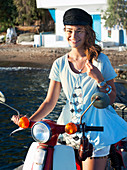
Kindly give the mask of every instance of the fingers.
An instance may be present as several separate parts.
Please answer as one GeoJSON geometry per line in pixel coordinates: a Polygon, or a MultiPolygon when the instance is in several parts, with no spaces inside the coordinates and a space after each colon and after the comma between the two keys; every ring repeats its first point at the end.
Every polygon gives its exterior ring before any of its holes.
{"type": "Polygon", "coordinates": [[[89,61],[87,59],[85,64],[88,70],[89,67],[89,61]]]}
{"type": "Polygon", "coordinates": [[[88,76],[92,77],[94,67],[88,59],[86,62],[87,74],[88,76]]]}
{"type": "Polygon", "coordinates": [[[87,59],[86,62],[87,65],[92,65],[90,61],[87,59]]]}
{"type": "Polygon", "coordinates": [[[95,66],[89,61],[87,59],[86,63],[87,71],[87,75],[90,76],[90,77],[98,82],[99,82],[99,81],[104,79],[99,69],[95,66]]]}
{"type": "Polygon", "coordinates": [[[21,118],[17,115],[13,115],[11,119],[11,121],[13,121],[17,126],[19,123],[19,119],[21,118]]]}

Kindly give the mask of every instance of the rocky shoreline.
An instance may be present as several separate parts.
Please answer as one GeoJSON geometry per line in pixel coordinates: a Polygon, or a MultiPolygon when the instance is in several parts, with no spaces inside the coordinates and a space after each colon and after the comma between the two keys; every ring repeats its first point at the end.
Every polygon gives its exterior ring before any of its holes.
{"type": "Polygon", "coordinates": [[[10,45],[4,44],[2,45],[0,45],[0,65],[1,67],[12,66],[10,67],[17,66],[26,66],[37,67],[41,68],[51,66],[54,60],[59,57],[66,53],[71,49],[67,48],[42,48],[44,47],[35,48],[31,46],[26,46],[14,44],[8,44],[10,45]]]}
{"type": "MultiPolygon", "coordinates": [[[[22,62],[38,63],[40,67],[40,64],[52,64],[55,59],[61,56],[70,51],[70,48],[50,48],[40,47],[36,48],[32,46],[15,44],[1,44],[0,47],[0,61],[10,61],[17,62],[15,61],[22,62]]],[[[102,52],[108,56],[113,66],[124,65],[122,64],[127,64],[127,51],[109,50],[111,49],[107,50],[104,49],[102,52]]]]}
{"type": "MultiPolygon", "coordinates": [[[[45,48],[43,47],[35,48],[32,46],[21,45],[15,44],[1,44],[0,47],[0,67],[13,67],[17,66],[30,67],[37,67],[42,68],[47,67],[51,67],[52,64],[55,59],[61,56],[70,51],[70,48],[45,48]]],[[[123,51],[121,52],[117,50],[103,50],[102,52],[108,56],[113,66],[114,67],[119,79],[127,80],[127,51],[123,51]]]]}

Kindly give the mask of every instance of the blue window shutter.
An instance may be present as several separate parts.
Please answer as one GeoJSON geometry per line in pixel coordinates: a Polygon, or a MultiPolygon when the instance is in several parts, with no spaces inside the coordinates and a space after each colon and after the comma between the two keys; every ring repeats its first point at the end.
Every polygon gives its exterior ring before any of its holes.
{"type": "Polygon", "coordinates": [[[101,41],[101,19],[100,15],[92,15],[93,21],[93,30],[95,31],[97,40],[101,41]]]}
{"type": "Polygon", "coordinates": [[[55,9],[49,9],[49,11],[54,21],[55,22],[56,22],[55,11],[55,9]]]}

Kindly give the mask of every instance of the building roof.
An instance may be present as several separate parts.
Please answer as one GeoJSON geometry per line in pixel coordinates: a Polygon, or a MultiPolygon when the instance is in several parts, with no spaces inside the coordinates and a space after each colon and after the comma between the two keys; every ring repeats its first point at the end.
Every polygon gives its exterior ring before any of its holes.
{"type": "Polygon", "coordinates": [[[37,2],[37,8],[58,8],[62,7],[75,6],[94,5],[105,5],[107,4],[107,0],[95,0],[97,1],[93,0],[77,0],[79,1],[75,0],[68,0],[70,1],[66,0],[62,1],[64,0],[36,0],[37,2]]]}

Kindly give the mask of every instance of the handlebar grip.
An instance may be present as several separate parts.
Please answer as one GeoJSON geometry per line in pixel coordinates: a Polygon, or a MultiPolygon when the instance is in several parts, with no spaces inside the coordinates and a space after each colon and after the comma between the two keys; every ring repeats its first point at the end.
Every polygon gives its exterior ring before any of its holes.
{"type": "Polygon", "coordinates": [[[85,129],[85,131],[104,131],[104,127],[102,126],[86,126],[85,129]]]}

